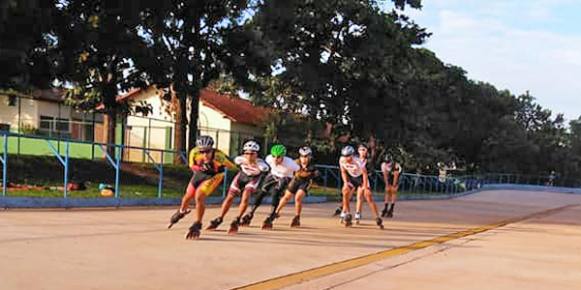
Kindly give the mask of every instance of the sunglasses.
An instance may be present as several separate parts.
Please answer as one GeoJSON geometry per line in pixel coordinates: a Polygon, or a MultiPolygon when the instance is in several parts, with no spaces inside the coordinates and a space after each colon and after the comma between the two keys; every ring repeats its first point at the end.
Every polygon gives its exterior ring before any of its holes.
{"type": "Polygon", "coordinates": [[[199,152],[199,153],[204,154],[205,154],[211,153],[211,150],[202,150],[200,151],[199,152]]]}
{"type": "Polygon", "coordinates": [[[254,152],[245,152],[242,154],[247,155],[254,155],[258,153],[254,152]]]}

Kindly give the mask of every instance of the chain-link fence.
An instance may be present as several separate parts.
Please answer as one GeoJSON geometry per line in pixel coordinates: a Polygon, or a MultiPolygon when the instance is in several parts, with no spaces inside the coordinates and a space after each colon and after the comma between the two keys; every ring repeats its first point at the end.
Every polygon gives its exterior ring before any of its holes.
{"type": "MultiPolygon", "coordinates": [[[[30,194],[29,189],[37,190],[38,196],[47,196],[58,197],[61,191],[61,197],[101,197],[98,187],[110,185],[115,197],[131,198],[142,197],[158,198],[177,197],[181,196],[191,174],[187,166],[170,164],[176,155],[185,161],[186,153],[169,150],[92,142],[54,139],[40,136],[19,135],[4,131],[0,132],[1,146],[0,160],[3,168],[2,183],[4,196],[8,193],[7,187],[11,187],[11,196],[21,188],[24,195],[30,194]],[[127,162],[122,159],[128,152],[146,158],[148,163],[138,162],[127,162]],[[36,144],[31,147],[21,147],[21,155],[10,154],[10,148],[14,148],[18,139],[23,144],[36,144]],[[90,191],[78,192],[74,186],[88,182],[92,183],[90,191]]],[[[399,180],[399,192],[403,194],[454,194],[476,190],[487,184],[511,184],[552,186],[556,183],[557,175],[542,176],[507,174],[489,174],[456,176],[452,175],[438,176],[402,173],[399,180]]],[[[322,174],[313,188],[312,194],[339,195],[342,182],[340,172],[337,166],[317,165],[322,174]]],[[[384,193],[385,185],[381,171],[375,171],[368,175],[373,193],[380,195],[384,193]]],[[[226,172],[223,184],[216,190],[215,195],[224,195],[235,172],[226,172]]]]}
{"type": "MultiPolygon", "coordinates": [[[[0,102],[7,106],[0,105],[0,131],[15,133],[9,137],[9,154],[24,155],[41,155],[48,156],[52,154],[46,147],[43,138],[54,140],[58,149],[63,142],[76,141],[74,153],[77,158],[103,159],[105,156],[96,151],[89,143],[103,144],[107,143],[105,139],[104,115],[100,113],[85,113],[76,111],[71,107],[64,104],[61,97],[54,95],[38,98],[0,95],[0,102]],[[42,138],[28,138],[22,136],[38,137],[42,138]]],[[[169,164],[181,158],[172,158],[184,153],[172,153],[175,149],[175,131],[176,125],[173,121],[133,115],[129,115],[122,118],[118,118],[116,126],[116,144],[124,146],[122,161],[148,163],[159,162],[164,154],[164,163],[169,164]],[[149,157],[142,148],[151,149],[149,157]]],[[[237,131],[205,127],[198,128],[198,134],[210,135],[214,138],[217,148],[230,155],[237,155],[244,141],[252,138],[262,143],[266,154],[268,147],[267,141],[261,133],[237,131]]]]}
{"type": "MultiPolygon", "coordinates": [[[[554,175],[532,175],[510,174],[494,173],[456,176],[452,175],[438,176],[406,173],[402,173],[399,178],[399,192],[403,194],[452,194],[470,191],[478,189],[487,184],[512,184],[546,186],[554,186],[558,184],[558,176],[554,175]]],[[[334,191],[340,195],[342,183],[340,171],[338,166],[320,165],[316,166],[321,172],[321,176],[319,185],[329,191],[334,191]]],[[[385,184],[382,172],[378,170],[369,174],[369,179],[371,188],[374,194],[381,195],[385,190],[385,184]]]]}

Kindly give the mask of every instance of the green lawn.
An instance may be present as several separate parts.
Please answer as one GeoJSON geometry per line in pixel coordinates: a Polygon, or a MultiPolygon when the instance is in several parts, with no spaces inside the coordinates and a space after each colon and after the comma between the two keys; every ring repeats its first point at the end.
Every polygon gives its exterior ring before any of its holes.
{"type": "MultiPolygon", "coordinates": [[[[151,185],[121,185],[121,197],[126,198],[154,198],[158,197],[158,187],[151,185]]],[[[20,197],[63,197],[62,187],[61,190],[52,190],[48,189],[42,190],[12,191],[7,192],[7,196],[20,197]]],[[[70,191],[68,197],[73,198],[93,198],[102,197],[97,185],[90,185],[87,190],[79,191],[70,191]]],[[[173,189],[163,189],[163,197],[170,198],[181,197],[184,192],[173,189]]]]}

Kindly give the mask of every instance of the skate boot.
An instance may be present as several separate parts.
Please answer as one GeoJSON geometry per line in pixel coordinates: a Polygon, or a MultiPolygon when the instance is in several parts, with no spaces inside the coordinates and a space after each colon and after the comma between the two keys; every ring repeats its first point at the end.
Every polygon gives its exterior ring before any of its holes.
{"type": "Polygon", "coordinates": [[[357,212],[355,215],[355,222],[357,225],[360,224],[360,219],[361,221],[362,216],[360,212],[357,212]]]}
{"type": "Polygon", "coordinates": [[[386,217],[388,214],[388,208],[386,207],[382,210],[381,217],[386,217]]]}
{"type": "Polygon", "coordinates": [[[238,231],[240,224],[240,217],[239,217],[232,221],[232,222],[228,231],[228,234],[234,234],[238,233],[238,231]]]}
{"type": "Polygon", "coordinates": [[[253,213],[249,213],[245,215],[241,218],[240,226],[249,226],[253,217],[253,213]]]}
{"type": "Polygon", "coordinates": [[[218,217],[211,221],[210,224],[206,229],[207,230],[215,230],[223,221],[224,220],[220,217],[218,217]]]}
{"type": "Polygon", "coordinates": [[[168,224],[168,229],[169,229],[175,224],[185,217],[185,215],[189,214],[191,211],[190,209],[186,209],[186,210],[182,212],[181,210],[176,211],[172,216],[171,215],[169,226],[168,224]]]}
{"type": "Polygon", "coordinates": [[[264,220],[264,221],[262,225],[262,229],[265,230],[269,230],[273,228],[273,224],[274,216],[272,215],[268,217],[264,220]]]}
{"type": "Polygon", "coordinates": [[[300,215],[299,217],[298,215],[294,217],[291,223],[290,227],[300,227],[300,215]]]}
{"type": "Polygon", "coordinates": [[[377,226],[381,229],[384,229],[383,222],[383,221],[379,216],[377,219],[376,217],[376,222],[377,226]]]}
{"type": "Polygon", "coordinates": [[[189,229],[185,237],[187,239],[198,239],[200,235],[200,231],[202,227],[202,224],[199,222],[195,222],[189,229]]]}
{"type": "Polygon", "coordinates": [[[345,227],[351,227],[352,225],[352,215],[349,213],[348,212],[345,216],[344,221],[345,227]]]}

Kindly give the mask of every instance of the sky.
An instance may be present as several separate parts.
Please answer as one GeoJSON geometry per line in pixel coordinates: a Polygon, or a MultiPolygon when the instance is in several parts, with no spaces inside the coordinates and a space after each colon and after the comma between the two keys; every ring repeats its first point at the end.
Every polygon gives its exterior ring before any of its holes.
{"type": "Polygon", "coordinates": [[[490,83],[501,89],[507,89],[516,95],[523,94],[528,90],[538,103],[556,113],[563,113],[568,120],[577,119],[581,114],[581,0],[422,0],[422,10],[406,9],[405,13],[417,23],[433,33],[424,46],[435,52],[442,61],[462,67],[466,70],[469,78],[490,83]]]}

